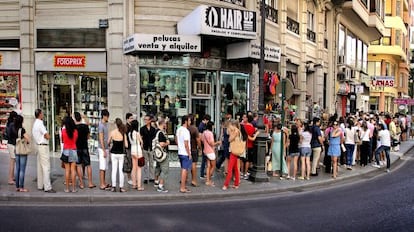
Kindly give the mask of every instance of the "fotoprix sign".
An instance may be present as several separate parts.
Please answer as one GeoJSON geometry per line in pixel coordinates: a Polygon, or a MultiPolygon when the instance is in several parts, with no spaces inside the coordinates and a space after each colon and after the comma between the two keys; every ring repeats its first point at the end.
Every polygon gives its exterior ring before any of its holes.
{"type": "Polygon", "coordinates": [[[179,34],[194,35],[204,34],[205,35],[213,35],[227,37],[250,39],[256,39],[256,12],[244,10],[201,5],[180,21],[177,26],[178,32],[179,34]]]}
{"type": "Polygon", "coordinates": [[[86,65],[86,56],[82,55],[56,55],[54,58],[54,66],[57,67],[85,67],[86,65]]]}
{"type": "Polygon", "coordinates": [[[201,52],[201,40],[199,36],[187,35],[177,35],[155,34],[134,34],[125,39],[123,45],[123,50],[125,54],[136,51],[149,51],[172,52],[201,52]]]}

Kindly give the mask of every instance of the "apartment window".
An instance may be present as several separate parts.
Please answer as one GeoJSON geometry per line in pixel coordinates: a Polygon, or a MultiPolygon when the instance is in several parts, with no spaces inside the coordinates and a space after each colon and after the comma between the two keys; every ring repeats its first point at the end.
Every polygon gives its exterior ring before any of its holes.
{"type": "Polygon", "coordinates": [[[278,15],[277,4],[277,0],[265,0],[265,4],[266,18],[270,20],[275,23],[278,23],[278,15]]]}
{"type": "Polygon", "coordinates": [[[401,30],[396,30],[395,35],[395,45],[401,46],[401,30]]]}
{"type": "Polygon", "coordinates": [[[383,37],[382,40],[382,45],[386,46],[390,46],[391,44],[391,38],[389,37],[383,37]]]}
{"type": "Polygon", "coordinates": [[[381,74],[381,62],[375,61],[370,61],[372,62],[368,62],[368,74],[371,76],[380,76],[381,74]]]}
{"type": "Polygon", "coordinates": [[[360,70],[362,69],[363,57],[363,43],[362,41],[358,39],[357,42],[357,62],[356,67],[359,71],[360,70]]]}
{"type": "Polygon", "coordinates": [[[287,3],[287,16],[290,18],[295,21],[298,21],[299,4],[298,2],[300,1],[296,0],[290,0],[289,3],[288,5],[287,3]]]}
{"type": "Polygon", "coordinates": [[[350,65],[354,67],[355,67],[356,63],[356,58],[357,50],[356,48],[357,44],[355,35],[348,31],[346,39],[346,47],[347,51],[346,56],[346,64],[350,65]]]}
{"type": "Polygon", "coordinates": [[[345,55],[345,29],[343,25],[340,25],[339,30],[338,47],[338,55],[344,57],[345,55]]]}
{"type": "Polygon", "coordinates": [[[397,0],[396,3],[396,16],[402,17],[401,10],[401,0],[397,0]]]}
{"type": "Polygon", "coordinates": [[[362,71],[366,73],[367,73],[368,69],[367,71],[368,55],[368,44],[364,43],[363,44],[363,53],[362,51],[363,55],[362,66],[362,71]]]}
{"type": "Polygon", "coordinates": [[[315,19],[314,13],[313,13],[309,11],[307,13],[307,39],[313,42],[317,41],[316,40],[316,34],[314,29],[315,19]]]}
{"type": "MultiPolygon", "coordinates": [[[[386,1],[385,10],[385,15],[388,16],[392,16],[392,1],[386,1]]],[[[373,0],[371,0],[371,5],[373,1],[375,4],[375,1],[373,0]]]]}

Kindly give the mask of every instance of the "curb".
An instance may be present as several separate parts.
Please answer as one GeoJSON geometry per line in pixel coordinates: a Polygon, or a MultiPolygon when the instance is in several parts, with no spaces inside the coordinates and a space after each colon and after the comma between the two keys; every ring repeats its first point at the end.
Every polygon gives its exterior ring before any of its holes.
{"type": "MultiPolygon", "coordinates": [[[[36,194],[30,193],[22,193],[6,192],[0,193],[0,204],[27,203],[48,203],[52,204],[65,203],[113,204],[152,202],[165,202],[191,200],[218,200],[243,197],[273,194],[287,192],[302,192],[304,188],[314,188],[320,186],[328,186],[334,183],[340,183],[353,178],[364,176],[377,172],[382,174],[382,170],[372,168],[362,173],[357,172],[347,175],[340,176],[335,180],[331,178],[319,180],[314,182],[308,182],[304,181],[303,184],[295,186],[280,186],[276,185],[270,186],[269,182],[251,183],[252,185],[259,184],[264,188],[231,190],[223,191],[217,188],[217,192],[199,193],[192,193],[186,194],[177,192],[161,193],[154,192],[153,194],[138,195],[134,195],[130,192],[113,194],[108,192],[108,194],[97,194],[91,193],[80,195],[69,193],[50,194],[46,195],[42,193],[36,194]]],[[[390,153],[395,159],[391,159],[391,165],[397,162],[414,147],[414,140],[413,143],[408,144],[404,151],[390,153]]]]}

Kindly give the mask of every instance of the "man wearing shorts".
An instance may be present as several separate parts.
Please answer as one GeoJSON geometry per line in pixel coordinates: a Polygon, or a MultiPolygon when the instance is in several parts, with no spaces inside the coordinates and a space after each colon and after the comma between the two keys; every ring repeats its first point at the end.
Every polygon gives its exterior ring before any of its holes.
{"type": "Polygon", "coordinates": [[[190,190],[186,188],[186,183],[188,172],[188,170],[191,170],[192,164],[191,149],[190,138],[191,140],[190,132],[188,128],[191,123],[191,121],[187,115],[186,115],[182,117],[182,126],[176,130],[176,140],[178,147],[178,154],[180,162],[181,168],[181,177],[180,190],[178,190],[182,193],[188,193],[192,192],[190,190]]]}
{"type": "Polygon", "coordinates": [[[93,188],[97,186],[93,184],[92,177],[92,169],[90,163],[90,156],[88,146],[88,140],[90,137],[90,131],[88,125],[89,124],[86,117],[78,112],[75,112],[74,114],[76,126],[78,133],[78,138],[76,142],[77,152],[78,156],[77,169],[78,176],[81,184],[80,183],[81,188],[84,186],[83,181],[83,174],[82,169],[86,170],[88,179],[88,187],[93,188]],[[82,119],[83,117],[86,123],[82,123],[82,119]]]}
{"type": "Polygon", "coordinates": [[[108,167],[109,159],[109,147],[108,143],[109,123],[108,125],[109,117],[109,111],[105,109],[101,111],[101,120],[98,127],[99,142],[98,144],[99,166],[100,172],[99,170],[100,180],[100,189],[103,190],[111,190],[110,185],[106,183],[105,178],[106,171],[108,167]]]}

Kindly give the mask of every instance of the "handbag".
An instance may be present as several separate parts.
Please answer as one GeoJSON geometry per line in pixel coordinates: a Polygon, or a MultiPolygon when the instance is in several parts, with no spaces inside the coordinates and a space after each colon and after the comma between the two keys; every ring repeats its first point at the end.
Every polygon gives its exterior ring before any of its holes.
{"type": "Polygon", "coordinates": [[[65,163],[69,163],[69,156],[67,156],[62,152],[60,159],[62,161],[65,163]]]}
{"type": "Polygon", "coordinates": [[[241,134],[239,130],[239,136],[235,138],[231,143],[230,141],[230,146],[231,152],[233,155],[240,156],[245,153],[246,146],[246,142],[242,140],[241,134]]]}
{"type": "Polygon", "coordinates": [[[145,157],[143,156],[139,158],[138,159],[138,166],[141,167],[145,166],[145,157]]]}
{"type": "Polygon", "coordinates": [[[354,135],[354,140],[356,145],[361,145],[362,143],[362,141],[359,135],[359,131],[356,131],[354,135]]]}
{"type": "Polygon", "coordinates": [[[123,163],[123,167],[122,171],[125,173],[131,173],[132,169],[132,158],[130,152],[129,155],[125,148],[125,145],[123,145],[125,153],[124,161],[123,163]]]}
{"type": "Polygon", "coordinates": [[[15,150],[16,148],[16,154],[21,155],[28,155],[31,151],[31,146],[29,142],[24,138],[23,139],[21,133],[22,129],[21,127],[18,131],[18,137],[17,135],[15,150]]]}

